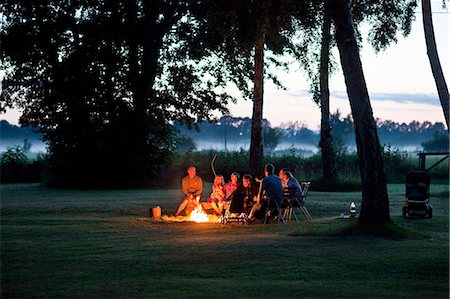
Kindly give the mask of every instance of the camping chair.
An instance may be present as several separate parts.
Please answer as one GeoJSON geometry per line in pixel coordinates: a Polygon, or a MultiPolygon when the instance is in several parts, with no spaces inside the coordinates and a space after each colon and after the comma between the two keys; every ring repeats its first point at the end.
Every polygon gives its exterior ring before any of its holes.
{"type": "MultiPolygon", "coordinates": [[[[296,188],[294,187],[284,187],[283,190],[282,201],[282,205],[283,215],[287,222],[290,222],[292,219],[292,215],[294,215],[295,220],[298,224],[299,221],[297,216],[296,213],[294,205],[296,188]]],[[[296,205],[297,207],[300,205],[296,205]]]]}
{"type": "Polygon", "coordinates": [[[299,202],[298,198],[297,200],[296,200],[299,205],[300,210],[305,216],[309,221],[311,221],[313,220],[307,209],[305,205],[306,199],[309,189],[311,183],[309,182],[303,182],[301,183],[302,191],[302,196],[299,202]]]}
{"type": "Polygon", "coordinates": [[[284,217],[288,220],[286,221],[291,221],[293,215],[297,223],[299,222],[296,211],[298,208],[308,221],[312,221],[312,218],[307,209],[305,205],[306,198],[309,190],[310,182],[302,182],[301,185],[302,189],[302,193],[301,198],[297,198],[294,196],[295,192],[295,187],[287,187],[283,189],[283,197],[284,213],[284,217]]]}
{"type": "Polygon", "coordinates": [[[265,207],[264,223],[267,224],[269,219],[269,214],[274,213],[272,212],[277,211],[278,213],[278,222],[282,221],[284,225],[285,223],[286,225],[286,221],[284,216],[281,210],[281,202],[280,204],[276,201],[268,198],[268,203],[266,209],[265,207]]]}

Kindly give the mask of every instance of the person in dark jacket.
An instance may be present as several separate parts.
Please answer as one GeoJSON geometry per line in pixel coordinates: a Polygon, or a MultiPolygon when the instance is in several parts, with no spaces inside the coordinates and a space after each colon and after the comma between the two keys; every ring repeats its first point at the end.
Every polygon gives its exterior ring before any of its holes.
{"type": "Polygon", "coordinates": [[[266,177],[261,180],[260,191],[258,197],[258,201],[253,207],[248,218],[252,221],[254,217],[259,218],[264,215],[259,212],[264,211],[266,207],[274,208],[278,204],[279,207],[281,204],[283,187],[282,184],[282,180],[278,176],[274,175],[274,166],[271,164],[267,164],[264,169],[266,177]]]}

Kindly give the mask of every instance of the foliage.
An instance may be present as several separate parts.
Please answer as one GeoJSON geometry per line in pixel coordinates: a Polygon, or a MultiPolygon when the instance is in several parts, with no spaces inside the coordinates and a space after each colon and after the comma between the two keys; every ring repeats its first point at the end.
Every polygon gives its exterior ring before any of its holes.
{"type": "Polygon", "coordinates": [[[1,4],[2,12],[1,38],[2,42],[1,62],[6,73],[2,83],[2,109],[13,106],[22,108],[24,112],[20,120],[23,125],[35,126],[49,145],[49,184],[61,186],[117,186],[121,184],[144,184],[147,180],[155,177],[175,146],[174,135],[170,122],[176,119],[187,123],[213,118],[212,111],[227,113],[226,104],[232,98],[217,90],[226,83],[208,79],[207,67],[199,63],[201,56],[188,56],[175,36],[190,32],[192,24],[184,22],[188,6],[168,1],[106,1],[97,2],[78,0],[69,2],[51,1],[5,1],[1,4]]]}
{"type": "MultiPolygon", "coordinates": [[[[292,154],[276,155],[267,155],[264,160],[264,163],[271,163],[275,166],[276,172],[283,168],[289,169],[300,181],[312,181],[311,189],[318,191],[348,191],[350,190],[357,191],[361,190],[358,158],[356,154],[342,150],[336,154],[337,182],[335,186],[328,186],[324,184],[322,177],[320,153],[309,157],[303,157],[292,154]]],[[[213,175],[210,166],[211,159],[215,152],[213,151],[199,151],[176,155],[171,166],[167,168],[170,173],[166,173],[167,175],[164,180],[171,184],[177,184],[180,177],[184,176],[185,171],[189,165],[195,165],[200,176],[209,181],[213,181],[213,175]]],[[[384,147],[383,156],[385,160],[385,169],[389,183],[404,183],[406,174],[413,170],[417,169],[418,162],[417,158],[410,157],[411,155],[389,147],[384,147]]],[[[242,175],[249,172],[246,163],[248,156],[247,151],[242,150],[234,152],[218,152],[218,157],[215,163],[215,168],[217,172],[223,174],[227,180],[231,173],[235,171],[242,175]]],[[[445,183],[448,178],[448,170],[444,165],[431,171],[433,182],[438,183],[445,183]]]]}
{"type": "Polygon", "coordinates": [[[399,123],[392,121],[388,120],[382,121],[378,119],[377,121],[377,125],[380,136],[383,143],[398,144],[406,144],[407,142],[410,144],[420,144],[421,141],[431,139],[435,135],[446,131],[444,124],[440,122],[432,123],[428,121],[421,122],[417,121],[411,121],[409,124],[405,123],[399,123]]]}
{"type": "MultiPolygon", "coordinates": [[[[309,157],[304,157],[289,153],[281,155],[267,155],[263,163],[273,163],[277,171],[282,168],[288,168],[299,180],[312,182],[311,190],[322,191],[361,191],[357,153],[342,150],[336,153],[337,179],[335,186],[326,185],[322,177],[320,153],[309,157]]],[[[180,151],[171,156],[171,162],[164,164],[163,169],[156,179],[147,181],[146,186],[178,186],[181,178],[186,175],[186,169],[191,165],[196,165],[198,174],[206,181],[212,182],[214,177],[212,172],[210,163],[215,151],[192,151],[188,149],[184,151],[180,151]]],[[[25,157],[21,147],[15,147],[2,154],[2,182],[14,182],[31,181],[38,182],[46,179],[47,156],[39,154],[33,161],[25,157]],[[33,179],[23,179],[19,176],[28,173],[33,173],[33,179]],[[28,171],[24,172],[25,167],[28,171]]],[[[385,145],[383,152],[387,182],[404,184],[406,174],[418,168],[418,158],[385,145]]],[[[248,151],[241,149],[240,151],[222,152],[217,152],[218,156],[215,162],[215,170],[228,180],[232,172],[238,172],[242,175],[248,173],[248,151]]],[[[448,183],[448,163],[443,163],[437,167],[431,170],[432,179],[433,183],[448,183]]],[[[429,157],[427,161],[427,166],[437,162],[429,157]]],[[[192,145],[187,137],[185,145],[192,145]]]]}
{"type": "Polygon", "coordinates": [[[411,172],[411,171],[415,170],[417,164],[413,162],[416,162],[409,155],[401,152],[397,149],[393,149],[389,146],[385,146],[383,152],[383,156],[387,181],[390,182],[402,182],[407,173],[411,172]]]}
{"type": "Polygon", "coordinates": [[[277,128],[273,128],[267,127],[263,129],[263,134],[264,148],[269,152],[271,152],[275,150],[279,143],[282,135],[282,131],[277,128]]]}
{"type": "Polygon", "coordinates": [[[332,129],[333,135],[333,142],[337,151],[341,150],[345,145],[355,144],[355,137],[353,121],[350,114],[345,117],[341,117],[341,113],[338,109],[336,112],[330,115],[330,125],[332,129]]]}
{"type": "Polygon", "coordinates": [[[0,179],[1,183],[12,183],[35,182],[41,182],[47,165],[47,157],[39,153],[35,159],[31,160],[27,157],[24,148],[19,146],[15,146],[9,148],[0,155],[0,160],[1,174],[0,179]]]}
{"type": "Polygon", "coordinates": [[[183,135],[178,138],[177,147],[177,152],[181,153],[185,153],[190,152],[196,150],[197,147],[194,141],[191,137],[184,135],[183,135]]]}
{"type": "Polygon", "coordinates": [[[0,161],[2,165],[2,166],[17,165],[24,165],[29,163],[29,160],[25,154],[25,152],[23,148],[19,146],[15,146],[15,147],[8,148],[6,151],[1,154],[0,161]]]}
{"type": "MultiPolygon", "coordinates": [[[[196,29],[187,34],[185,39],[190,41],[188,45],[202,44],[204,48],[193,52],[189,49],[187,50],[195,55],[203,55],[208,54],[222,63],[210,63],[209,67],[214,69],[218,80],[229,80],[236,85],[246,99],[250,99],[252,95],[251,83],[255,72],[253,59],[255,42],[261,31],[265,33],[265,65],[270,65],[287,70],[288,64],[280,58],[284,54],[292,52],[293,37],[299,22],[306,27],[314,26],[317,16],[315,12],[320,4],[315,0],[301,1],[278,0],[250,1],[221,1],[207,0],[199,1],[199,5],[192,6],[190,12],[196,29]]],[[[268,69],[264,76],[278,86],[282,87],[281,83],[273,73],[268,69]]]]}

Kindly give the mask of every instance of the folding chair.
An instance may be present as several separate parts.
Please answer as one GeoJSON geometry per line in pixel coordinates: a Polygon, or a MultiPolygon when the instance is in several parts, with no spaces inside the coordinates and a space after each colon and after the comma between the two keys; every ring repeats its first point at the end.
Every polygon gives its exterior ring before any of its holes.
{"type": "Polygon", "coordinates": [[[283,209],[283,215],[287,222],[290,222],[292,219],[292,215],[294,215],[295,220],[298,224],[299,221],[294,208],[295,194],[296,188],[294,187],[287,187],[283,188],[282,204],[281,208],[283,209]]]}
{"type": "Polygon", "coordinates": [[[278,222],[282,221],[284,225],[285,223],[286,225],[286,221],[284,216],[281,210],[281,206],[277,201],[270,199],[268,199],[268,203],[266,209],[265,207],[264,223],[267,224],[268,222],[268,218],[269,212],[278,211],[278,222]],[[272,203],[273,201],[274,205],[272,203]]]}
{"type": "Polygon", "coordinates": [[[301,185],[302,189],[302,193],[301,198],[296,198],[295,193],[296,187],[287,187],[283,189],[283,197],[284,217],[289,223],[292,219],[292,214],[298,224],[299,220],[297,216],[296,209],[299,209],[300,211],[305,217],[308,221],[312,221],[312,218],[309,212],[305,206],[305,203],[309,188],[311,182],[302,182],[301,185]]]}
{"type": "Polygon", "coordinates": [[[300,201],[297,198],[296,200],[299,206],[300,210],[305,216],[309,221],[311,221],[313,220],[307,209],[305,205],[307,195],[309,190],[310,184],[310,182],[303,182],[301,183],[302,191],[302,195],[300,201]]]}

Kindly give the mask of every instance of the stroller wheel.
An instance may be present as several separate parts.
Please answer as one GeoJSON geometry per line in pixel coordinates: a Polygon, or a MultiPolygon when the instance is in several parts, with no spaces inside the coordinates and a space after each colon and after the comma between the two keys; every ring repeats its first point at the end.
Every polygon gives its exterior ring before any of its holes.
{"type": "Polygon", "coordinates": [[[429,218],[432,218],[433,214],[432,212],[432,208],[430,206],[428,209],[428,214],[429,218]]]}
{"type": "Polygon", "coordinates": [[[405,219],[407,216],[407,210],[405,206],[403,206],[402,209],[402,214],[405,219]]]}

